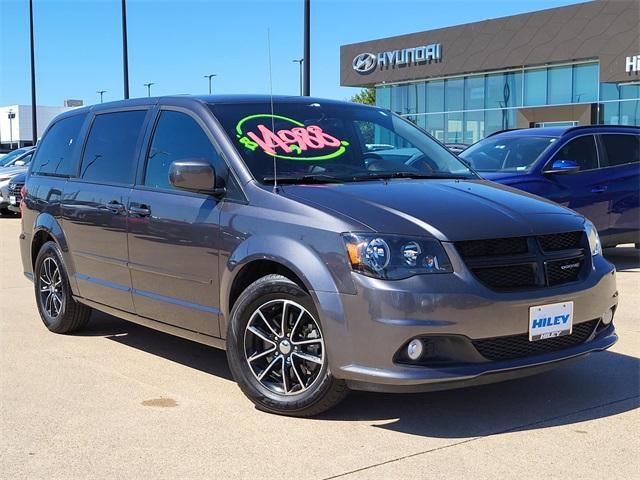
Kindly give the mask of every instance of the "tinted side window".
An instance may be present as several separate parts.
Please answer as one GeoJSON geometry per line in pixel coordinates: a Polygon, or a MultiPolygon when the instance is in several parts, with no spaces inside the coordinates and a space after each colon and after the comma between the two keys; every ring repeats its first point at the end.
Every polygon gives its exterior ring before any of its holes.
{"type": "Polygon", "coordinates": [[[570,141],[557,152],[553,160],[570,160],[576,162],[580,167],[580,171],[589,170],[598,168],[598,160],[594,135],[586,135],[574,139],[570,141]]]}
{"type": "Polygon", "coordinates": [[[136,148],[140,135],[147,110],[137,110],[97,115],[92,124],[83,156],[81,171],[81,178],[91,181],[104,183],[132,184],[136,166],[136,148]]]}
{"type": "Polygon", "coordinates": [[[145,174],[144,185],[159,188],[175,188],[170,184],[168,176],[170,164],[174,161],[190,159],[196,159],[209,161],[215,169],[217,176],[222,175],[222,162],[220,157],[208,137],[196,121],[189,115],[179,112],[165,110],[161,112],[154,134],[152,143],[148,156],[145,174]]]}
{"type": "Polygon", "coordinates": [[[25,166],[30,164],[32,160],[33,154],[34,153],[30,153],[30,154],[20,159],[20,160],[25,166]]]}
{"type": "Polygon", "coordinates": [[[606,160],[608,166],[614,166],[632,163],[636,163],[640,162],[640,136],[636,135],[614,134],[604,134],[600,136],[606,160]]]}
{"type": "Polygon", "coordinates": [[[75,162],[75,153],[79,143],[78,135],[87,114],[81,114],[65,118],[58,121],[50,128],[38,146],[32,168],[33,173],[45,175],[55,175],[68,176],[75,175],[77,170],[77,165],[75,162]]]}

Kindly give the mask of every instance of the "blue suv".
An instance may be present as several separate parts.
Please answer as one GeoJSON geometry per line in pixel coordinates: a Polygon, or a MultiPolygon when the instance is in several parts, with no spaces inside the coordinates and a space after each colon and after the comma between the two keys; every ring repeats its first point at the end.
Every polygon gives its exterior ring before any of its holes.
{"type": "Polygon", "coordinates": [[[577,211],[593,222],[599,233],[604,246],[614,246],[625,243],[634,243],[639,247],[640,237],[640,127],[591,125],[575,127],[553,127],[520,129],[498,132],[480,141],[458,155],[466,161],[485,178],[544,197],[577,211]]]}

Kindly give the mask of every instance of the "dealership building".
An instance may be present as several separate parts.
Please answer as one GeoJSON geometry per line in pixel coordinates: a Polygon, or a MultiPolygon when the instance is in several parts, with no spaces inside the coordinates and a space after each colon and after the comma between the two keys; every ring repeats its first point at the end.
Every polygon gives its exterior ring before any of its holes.
{"type": "MultiPolygon", "coordinates": [[[[32,120],[32,109],[31,105],[26,105],[14,104],[16,105],[0,106],[0,154],[17,148],[29,146],[33,145],[32,120]]],[[[48,106],[36,105],[37,131],[37,138],[41,137],[51,121],[59,114],[83,105],[83,101],[70,99],[64,101],[64,106],[48,106]]]]}
{"type": "Polygon", "coordinates": [[[554,125],[619,124],[640,126],[640,3],[636,0],[598,0],[585,3],[416,33],[341,46],[341,86],[376,88],[376,103],[409,118],[441,141],[448,143],[473,143],[493,132],[505,129],[554,125]]]}

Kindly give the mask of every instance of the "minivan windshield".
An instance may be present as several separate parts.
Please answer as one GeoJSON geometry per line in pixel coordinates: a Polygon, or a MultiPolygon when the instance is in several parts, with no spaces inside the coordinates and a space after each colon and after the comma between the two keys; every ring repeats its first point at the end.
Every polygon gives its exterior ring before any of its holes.
{"type": "Polygon", "coordinates": [[[308,103],[275,101],[272,108],[270,103],[250,103],[216,104],[209,106],[235,145],[253,176],[261,183],[273,183],[275,162],[278,182],[301,183],[322,183],[360,181],[379,178],[476,178],[475,174],[463,163],[432,138],[409,122],[385,110],[357,105],[315,102],[308,103]]]}
{"type": "Polygon", "coordinates": [[[459,154],[459,157],[465,160],[476,170],[494,172],[500,171],[511,172],[527,172],[543,152],[556,141],[557,137],[527,135],[515,136],[503,136],[489,137],[476,143],[459,154]]]}

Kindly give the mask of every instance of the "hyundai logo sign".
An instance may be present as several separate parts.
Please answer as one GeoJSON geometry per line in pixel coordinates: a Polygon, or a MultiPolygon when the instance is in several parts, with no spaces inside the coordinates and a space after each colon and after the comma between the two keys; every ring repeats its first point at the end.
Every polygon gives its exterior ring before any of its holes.
{"type": "Polygon", "coordinates": [[[356,55],[352,62],[352,66],[355,71],[361,74],[366,74],[372,72],[376,67],[385,68],[409,65],[423,64],[432,61],[441,60],[442,56],[442,51],[441,44],[432,44],[421,46],[382,52],[376,54],[367,52],[356,55]]]}
{"type": "Polygon", "coordinates": [[[377,58],[375,54],[369,53],[362,53],[355,56],[352,63],[353,69],[359,73],[364,74],[369,72],[375,69],[377,62],[377,58]]]}

